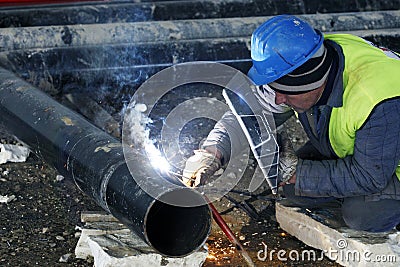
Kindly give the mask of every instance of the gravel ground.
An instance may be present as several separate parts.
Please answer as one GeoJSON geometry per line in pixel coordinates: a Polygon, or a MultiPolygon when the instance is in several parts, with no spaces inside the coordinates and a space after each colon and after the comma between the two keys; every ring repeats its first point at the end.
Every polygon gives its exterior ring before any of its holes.
{"type": "Polygon", "coordinates": [[[79,219],[81,210],[99,210],[96,204],[80,192],[71,180],[65,179],[57,182],[57,172],[32,154],[25,163],[8,163],[1,165],[0,195],[16,196],[11,202],[0,204],[1,215],[0,220],[0,266],[91,266],[91,264],[81,260],[74,259],[74,251],[78,238],[75,226],[80,224],[79,219]],[[63,259],[68,263],[63,263],[63,259]]]}

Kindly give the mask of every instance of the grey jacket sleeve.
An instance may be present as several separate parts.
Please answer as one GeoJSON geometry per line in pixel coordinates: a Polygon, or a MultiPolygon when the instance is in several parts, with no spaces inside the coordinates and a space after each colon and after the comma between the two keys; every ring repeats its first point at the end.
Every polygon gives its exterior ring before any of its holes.
{"type": "MultiPolygon", "coordinates": [[[[239,145],[238,151],[242,151],[248,143],[244,134],[240,127],[240,126],[234,115],[231,111],[227,111],[224,115],[221,120],[217,122],[213,129],[209,134],[202,146],[203,149],[209,146],[215,146],[222,154],[222,163],[223,165],[229,161],[231,153],[231,140],[232,144],[239,145]]],[[[285,122],[289,118],[293,115],[293,111],[289,110],[288,112],[284,113],[275,113],[273,114],[276,126],[277,127],[285,122]]]]}
{"type": "Polygon", "coordinates": [[[223,116],[216,124],[209,134],[202,146],[203,149],[210,146],[214,146],[222,153],[222,164],[225,165],[230,158],[231,152],[231,141],[240,144],[247,144],[245,136],[241,129],[239,124],[234,115],[231,111],[227,111],[223,116]]]}
{"type": "Polygon", "coordinates": [[[400,115],[400,98],[386,101],[377,106],[361,129],[357,131],[355,141],[354,154],[338,160],[326,160],[320,161],[300,160],[297,166],[296,173],[297,180],[295,185],[296,195],[315,197],[321,197],[332,196],[337,198],[363,195],[367,195],[380,192],[386,187],[395,174],[395,170],[400,160],[400,125],[399,121],[400,115]]]}
{"type": "MultiPolygon", "coordinates": [[[[221,164],[225,164],[230,159],[231,149],[231,143],[240,146],[238,151],[242,151],[242,146],[247,146],[248,143],[244,134],[241,129],[239,124],[234,115],[231,111],[227,111],[224,115],[216,124],[213,130],[209,134],[205,142],[203,143],[202,148],[205,148],[209,146],[215,146],[222,154],[223,159],[221,164]]],[[[275,104],[275,92],[266,85],[265,86],[259,87],[255,96],[262,108],[273,113],[276,126],[277,127],[283,123],[295,113],[287,106],[275,104]]]]}

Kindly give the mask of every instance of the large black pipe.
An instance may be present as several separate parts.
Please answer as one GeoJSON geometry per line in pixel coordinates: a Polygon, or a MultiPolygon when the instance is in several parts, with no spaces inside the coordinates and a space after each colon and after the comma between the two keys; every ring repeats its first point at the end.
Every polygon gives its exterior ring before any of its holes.
{"type": "Polygon", "coordinates": [[[58,25],[90,24],[147,21],[176,20],[239,17],[268,16],[279,14],[305,14],[351,12],[390,10],[398,10],[400,6],[399,1],[383,0],[364,1],[354,0],[340,1],[342,0],[329,1],[307,0],[282,1],[276,0],[208,0],[194,1],[151,1],[139,3],[127,3],[127,1],[115,1],[107,3],[101,2],[82,3],[18,8],[6,8],[0,9],[0,27],[24,27],[58,25]]]}
{"type": "Polygon", "coordinates": [[[0,122],[2,127],[8,130],[29,146],[32,151],[43,158],[52,165],[62,174],[68,177],[72,177],[80,189],[91,197],[105,210],[111,213],[157,251],[168,256],[184,256],[198,249],[207,239],[210,229],[210,212],[207,205],[202,205],[195,207],[183,207],[165,203],[164,200],[174,198],[182,201],[185,206],[189,206],[192,201],[198,203],[203,200],[201,195],[194,191],[186,188],[173,186],[157,175],[149,163],[147,158],[140,153],[132,153],[135,157],[128,159],[136,161],[139,167],[135,172],[136,176],[146,178],[144,182],[160,188],[158,195],[153,197],[143,191],[129,171],[123,154],[123,150],[120,142],[94,126],[79,115],[71,111],[28,83],[18,78],[7,70],[0,68],[0,122]]]}
{"type": "MultiPolygon", "coordinates": [[[[136,44],[140,43],[176,41],[199,39],[208,39],[238,37],[244,37],[249,38],[254,30],[270,17],[248,17],[244,18],[233,18],[175,21],[162,21],[127,23],[97,24],[61,26],[14,28],[6,28],[0,29],[0,51],[9,50],[80,46],[132,43],[136,44]]],[[[313,26],[324,32],[366,30],[391,29],[395,31],[400,29],[400,10],[393,11],[383,11],[371,12],[298,15],[313,26]]]]}

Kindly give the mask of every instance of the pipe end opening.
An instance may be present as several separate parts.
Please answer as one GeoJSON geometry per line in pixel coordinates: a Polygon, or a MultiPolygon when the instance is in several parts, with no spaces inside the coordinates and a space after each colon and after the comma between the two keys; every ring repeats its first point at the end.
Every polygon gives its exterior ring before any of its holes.
{"type": "Polygon", "coordinates": [[[210,232],[211,226],[211,214],[208,205],[204,204],[203,205],[190,207],[186,206],[180,206],[169,204],[168,199],[178,197],[181,199],[189,198],[197,203],[205,203],[200,194],[192,190],[184,189],[182,190],[176,190],[165,194],[152,205],[147,215],[146,226],[146,236],[152,247],[162,254],[172,257],[182,257],[197,251],[206,241],[210,232]]]}

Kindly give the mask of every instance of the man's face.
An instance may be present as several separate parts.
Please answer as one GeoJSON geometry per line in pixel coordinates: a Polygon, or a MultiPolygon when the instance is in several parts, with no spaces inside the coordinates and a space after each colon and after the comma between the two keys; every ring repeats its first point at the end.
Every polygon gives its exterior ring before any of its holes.
{"type": "Polygon", "coordinates": [[[301,94],[292,95],[284,94],[277,92],[275,92],[275,103],[279,105],[280,104],[285,104],[289,106],[295,110],[296,112],[301,113],[305,112],[311,108],[311,107],[317,103],[322,94],[324,85],[323,87],[322,85],[321,87],[312,91],[301,94]]]}

